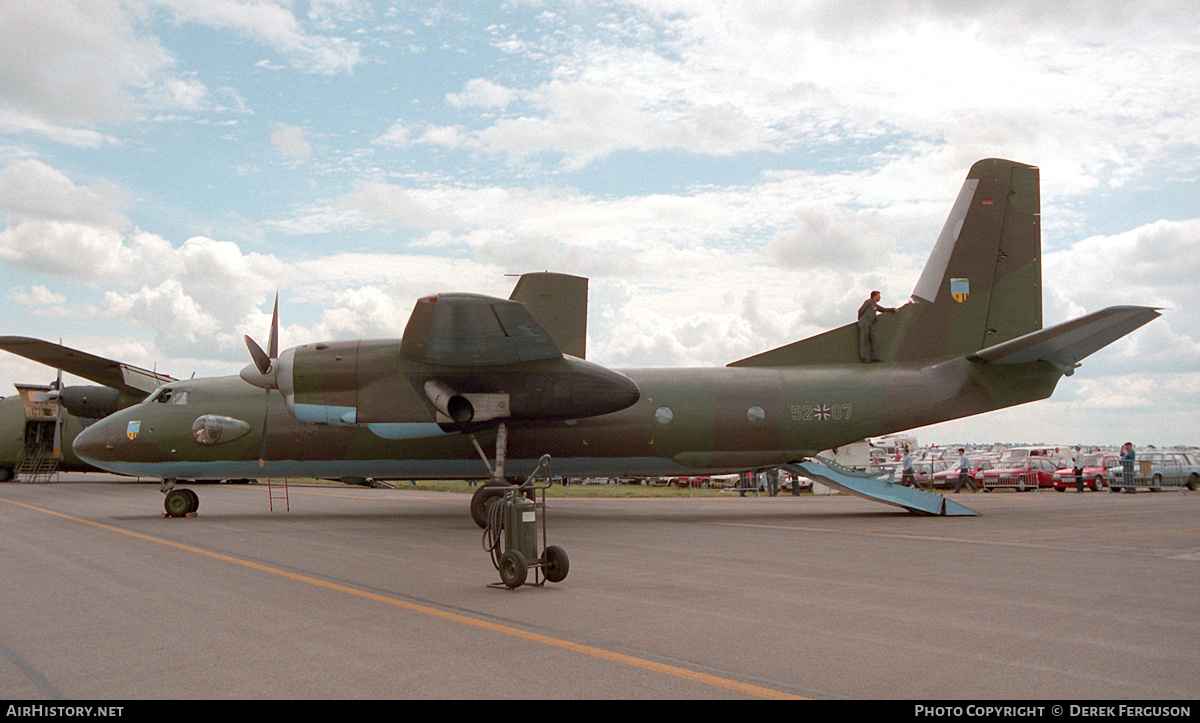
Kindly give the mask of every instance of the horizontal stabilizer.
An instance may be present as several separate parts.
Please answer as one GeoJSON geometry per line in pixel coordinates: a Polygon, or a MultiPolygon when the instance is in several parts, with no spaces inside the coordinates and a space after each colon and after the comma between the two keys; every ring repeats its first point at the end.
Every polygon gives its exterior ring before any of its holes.
{"type": "Polygon", "coordinates": [[[1043,361],[1066,367],[1073,368],[1084,358],[1160,316],[1158,309],[1136,306],[1116,306],[988,347],[968,357],[969,360],[997,364],[1018,364],[1043,361]]]}
{"type": "Polygon", "coordinates": [[[174,378],[50,342],[28,337],[6,336],[0,338],[0,349],[46,365],[135,397],[144,397],[165,383],[176,381],[174,378]]]}

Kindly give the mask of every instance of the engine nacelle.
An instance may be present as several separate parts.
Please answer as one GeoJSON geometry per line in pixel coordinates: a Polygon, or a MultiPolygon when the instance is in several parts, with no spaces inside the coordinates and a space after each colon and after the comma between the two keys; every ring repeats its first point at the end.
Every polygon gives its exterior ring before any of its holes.
{"type": "Polygon", "coordinates": [[[116,389],[100,386],[67,386],[58,392],[58,400],[61,406],[69,413],[74,416],[89,419],[99,419],[115,412],[121,408],[121,393],[116,389]]]}

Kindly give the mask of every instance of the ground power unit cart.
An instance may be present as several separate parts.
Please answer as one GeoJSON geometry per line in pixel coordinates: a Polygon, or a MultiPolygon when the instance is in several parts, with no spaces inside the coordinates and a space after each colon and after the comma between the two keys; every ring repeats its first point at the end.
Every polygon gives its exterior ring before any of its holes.
{"type": "Polygon", "coordinates": [[[501,584],[492,583],[488,586],[515,589],[525,584],[530,570],[534,571],[534,581],[530,584],[541,587],[547,581],[557,583],[565,579],[569,570],[569,558],[561,547],[546,544],[545,503],[545,490],[550,486],[549,459],[548,455],[542,457],[537,470],[523,484],[507,487],[501,496],[488,503],[487,526],[484,531],[484,545],[501,577],[501,584]],[[543,475],[547,483],[540,485],[534,483],[535,479],[543,475]]]}

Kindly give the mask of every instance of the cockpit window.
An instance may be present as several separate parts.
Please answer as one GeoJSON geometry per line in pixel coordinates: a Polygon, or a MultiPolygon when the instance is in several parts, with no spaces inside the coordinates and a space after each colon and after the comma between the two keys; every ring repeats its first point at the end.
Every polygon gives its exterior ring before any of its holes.
{"type": "Polygon", "coordinates": [[[153,394],[147,401],[167,404],[184,405],[188,404],[190,391],[186,389],[179,389],[167,387],[162,387],[153,394]]]}

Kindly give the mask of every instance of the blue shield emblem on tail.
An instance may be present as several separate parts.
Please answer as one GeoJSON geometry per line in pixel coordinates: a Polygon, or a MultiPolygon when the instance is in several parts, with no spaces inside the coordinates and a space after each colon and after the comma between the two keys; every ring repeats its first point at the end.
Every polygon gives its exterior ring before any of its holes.
{"type": "Polygon", "coordinates": [[[965,278],[951,278],[950,289],[952,297],[956,302],[962,303],[969,297],[969,279],[965,278]]]}

